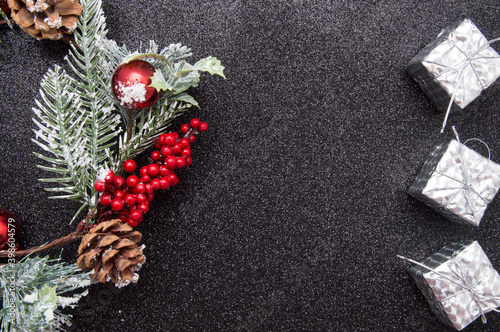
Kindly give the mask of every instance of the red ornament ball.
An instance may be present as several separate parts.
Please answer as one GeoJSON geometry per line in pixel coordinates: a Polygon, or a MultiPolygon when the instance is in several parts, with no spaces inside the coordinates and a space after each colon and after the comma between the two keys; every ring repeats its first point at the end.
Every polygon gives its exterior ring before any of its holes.
{"type": "Polygon", "coordinates": [[[20,236],[20,225],[16,217],[12,213],[7,210],[0,208],[0,250],[4,250],[16,247],[16,243],[20,236]]]}
{"type": "Polygon", "coordinates": [[[150,86],[152,82],[151,79],[155,72],[155,67],[146,61],[142,60],[133,60],[117,67],[112,78],[112,90],[115,97],[120,104],[128,109],[135,110],[140,110],[149,107],[159,99],[159,93],[156,88],[150,86]]]}

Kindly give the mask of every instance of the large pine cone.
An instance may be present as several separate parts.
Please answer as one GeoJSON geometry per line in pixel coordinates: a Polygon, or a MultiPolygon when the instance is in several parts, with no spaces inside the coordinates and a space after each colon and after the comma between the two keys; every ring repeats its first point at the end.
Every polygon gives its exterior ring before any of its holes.
{"type": "Polygon", "coordinates": [[[78,0],[8,0],[8,4],[11,9],[11,18],[26,32],[38,39],[59,39],[63,37],[63,34],[72,34],[77,26],[78,16],[82,13],[82,8],[78,0]]]}
{"type": "Polygon", "coordinates": [[[138,278],[137,272],[144,262],[145,258],[142,252],[144,247],[136,245],[142,239],[142,234],[125,223],[123,223],[118,219],[105,222],[102,222],[92,229],[83,238],[78,250],[79,257],[76,263],[78,267],[84,270],[93,270],[92,275],[92,280],[104,283],[110,280],[118,287],[122,287],[132,282],[136,282],[138,278]]]}

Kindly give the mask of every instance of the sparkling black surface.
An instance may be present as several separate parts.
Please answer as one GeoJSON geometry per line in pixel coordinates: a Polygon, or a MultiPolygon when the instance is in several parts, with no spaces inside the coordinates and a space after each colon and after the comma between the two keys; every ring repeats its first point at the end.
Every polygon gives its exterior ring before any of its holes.
{"type": "MultiPolygon", "coordinates": [[[[406,271],[408,265],[396,257],[397,253],[420,260],[457,240],[478,240],[495,267],[500,268],[500,253],[498,247],[500,201],[496,198],[488,208],[479,229],[451,223],[405,193],[435,145],[452,137],[450,125],[445,134],[438,134],[443,118],[404,69],[409,60],[447,25],[465,17],[470,18],[489,40],[500,36],[500,6],[497,1],[303,1],[299,0],[247,1],[242,0],[198,1],[158,1],[108,1],[103,4],[110,37],[134,50],[153,39],[162,46],[178,42],[193,48],[192,62],[212,54],[225,64],[227,80],[204,74],[199,87],[191,91],[201,106],[176,122],[175,129],[194,116],[209,123],[210,129],[193,144],[193,165],[179,173],[181,184],[156,197],[138,230],[142,232],[147,259],[137,284],[117,291],[113,286],[94,286],[74,314],[75,331],[452,331],[439,323],[406,271]]],[[[48,175],[36,167],[32,114],[42,75],[56,64],[65,67],[66,43],[35,40],[18,29],[0,28],[0,205],[18,216],[23,226],[21,241],[24,247],[45,243],[74,229],[76,225],[67,225],[78,206],[67,201],[50,200],[38,178],[48,175]]],[[[476,102],[473,114],[451,120],[463,138],[479,137],[490,146],[493,161],[500,162],[500,82],[496,82],[476,102]]],[[[489,313],[487,326],[476,320],[465,331],[499,331],[500,315],[489,313]]],[[[63,257],[68,263],[76,260],[76,244],[65,247],[63,257]]]]}

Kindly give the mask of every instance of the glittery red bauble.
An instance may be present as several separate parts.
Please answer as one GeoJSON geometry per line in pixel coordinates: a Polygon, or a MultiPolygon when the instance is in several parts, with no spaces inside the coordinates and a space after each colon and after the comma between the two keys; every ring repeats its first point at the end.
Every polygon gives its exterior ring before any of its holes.
{"type": "Polygon", "coordinates": [[[134,60],[118,66],[113,75],[112,80],[112,89],[114,95],[121,105],[129,109],[136,110],[143,109],[152,105],[159,98],[159,94],[156,88],[148,86],[151,84],[151,78],[155,72],[155,67],[146,61],[142,60],[134,60]]]}
{"type": "Polygon", "coordinates": [[[9,247],[15,248],[16,242],[18,241],[20,234],[20,225],[16,217],[12,213],[7,210],[0,208],[0,250],[4,250],[9,249],[9,247]]]}

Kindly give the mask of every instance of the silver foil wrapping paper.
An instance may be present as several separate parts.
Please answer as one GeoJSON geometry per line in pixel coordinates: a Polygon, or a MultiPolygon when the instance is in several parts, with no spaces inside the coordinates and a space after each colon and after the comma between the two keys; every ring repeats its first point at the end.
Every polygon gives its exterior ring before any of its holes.
{"type": "Polygon", "coordinates": [[[436,148],[424,164],[421,171],[409,189],[408,193],[435,209],[450,220],[457,222],[474,226],[478,226],[488,205],[493,199],[500,188],[500,166],[494,162],[455,140],[442,144],[436,148]]]}
{"type": "Polygon", "coordinates": [[[466,19],[443,30],[436,39],[419,52],[410,62],[407,67],[407,71],[416,81],[440,111],[446,111],[453,96],[452,113],[462,110],[477,97],[500,76],[500,55],[488,45],[488,41],[472,21],[466,19]]]}
{"type": "Polygon", "coordinates": [[[500,306],[500,276],[494,268],[478,242],[469,242],[455,243],[445,247],[422,262],[424,266],[414,265],[407,270],[428,301],[432,310],[442,322],[455,328],[460,331],[479,317],[500,306]]]}

